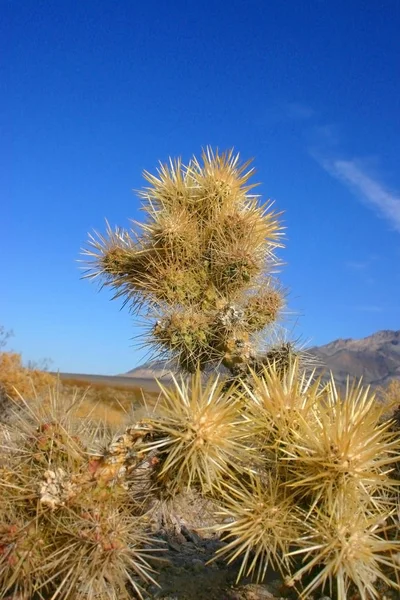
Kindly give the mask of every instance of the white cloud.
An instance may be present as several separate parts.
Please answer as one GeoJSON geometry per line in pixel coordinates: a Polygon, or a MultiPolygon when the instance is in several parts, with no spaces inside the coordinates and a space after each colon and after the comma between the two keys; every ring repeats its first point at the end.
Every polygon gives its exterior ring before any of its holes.
{"type": "Polygon", "coordinates": [[[299,120],[301,121],[310,119],[315,115],[315,111],[311,107],[295,102],[291,102],[286,105],[286,112],[288,117],[295,120],[299,120]]]}
{"type": "Polygon", "coordinates": [[[351,260],[353,261],[346,261],[345,265],[350,269],[357,270],[366,270],[369,266],[369,262],[367,261],[355,261],[351,260]]]}
{"type": "Polygon", "coordinates": [[[389,191],[378,181],[372,177],[359,165],[358,161],[352,160],[347,161],[345,160],[336,159],[334,160],[324,160],[320,161],[322,165],[330,174],[338,179],[363,198],[365,202],[376,209],[380,215],[388,220],[394,229],[400,232],[400,196],[389,191]]]}
{"type": "Polygon", "coordinates": [[[383,312],[383,308],[381,306],[375,305],[360,305],[355,307],[355,310],[363,312],[367,312],[378,313],[383,312]]]}
{"type": "MultiPolygon", "coordinates": [[[[341,137],[338,125],[331,123],[316,123],[317,113],[312,107],[296,102],[290,102],[285,105],[286,117],[293,120],[305,122],[303,134],[310,138],[308,148],[309,154],[329,173],[348,187],[368,205],[389,222],[394,230],[400,232],[400,194],[389,190],[375,177],[370,174],[370,170],[359,159],[347,160],[338,158],[330,159],[326,156],[337,155],[341,137]]],[[[354,264],[352,268],[363,268],[354,264]]]]}

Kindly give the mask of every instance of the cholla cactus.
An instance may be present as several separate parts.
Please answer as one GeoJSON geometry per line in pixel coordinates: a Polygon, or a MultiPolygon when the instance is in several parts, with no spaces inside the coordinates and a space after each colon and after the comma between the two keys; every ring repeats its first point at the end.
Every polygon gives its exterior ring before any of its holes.
{"type": "MultiPolygon", "coordinates": [[[[242,374],[270,360],[271,356],[259,352],[256,335],[275,322],[284,304],[282,291],[273,278],[278,262],[275,251],[282,246],[282,228],[270,202],[260,205],[257,197],[249,192],[256,186],[248,182],[254,170],[247,163],[242,164],[232,150],[221,154],[208,149],[202,155],[201,162],[193,157],[185,167],[179,159],[160,166],[157,175],[144,174],[149,186],[139,193],[147,219],[144,223],[135,223],[130,231],[108,228],[105,236],[97,234],[90,236],[89,246],[84,252],[90,263],[84,277],[100,279],[115,291],[115,297],[123,297],[135,312],[144,310],[152,320],[148,342],[162,355],[176,359],[182,371],[191,372],[221,363],[234,374],[242,374]]],[[[292,350],[289,346],[284,348],[285,357],[292,350]]]]}
{"type": "Polygon", "coordinates": [[[345,600],[350,597],[362,600],[370,600],[388,597],[379,593],[379,587],[382,582],[388,588],[395,588],[399,593],[398,573],[394,573],[398,568],[399,541],[393,538],[394,523],[390,522],[393,511],[387,510],[385,514],[371,513],[361,504],[355,504],[345,496],[331,514],[316,508],[310,517],[306,518],[304,514],[300,514],[298,519],[304,533],[296,539],[296,545],[301,547],[289,553],[288,557],[301,556],[303,565],[293,576],[287,578],[287,584],[294,586],[307,574],[311,579],[303,588],[299,596],[300,600],[308,599],[311,593],[317,589],[328,587],[332,596],[335,588],[337,600],[345,600]],[[349,594],[356,589],[358,594],[349,594]],[[392,531],[391,539],[388,535],[392,531]]]}
{"type": "Polygon", "coordinates": [[[268,563],[279,568],[284,574],[296,572],[286,577],[287,584],[298,587],[299,597],[305,599],[317,588],[336,590],[338,600],[354,597],[369,600],[378,597],[379,581],[400,590],[398,579],[400,542],[398,538],[399,521],[395,506],[398,501],[398,483],[392,476],[393,468],[400,455],[400,438],[390,430],[393,421],[382,422],[381,416],[385,409],[377,404],[374,395],[359,385],[349,386],[343,395],[337,390],[333,380],[327,385],[298,372],[298,363],[294,362],[281,378],[275,365],[263,370],[262,376],[253,375],[252,386],[243,385],[248,400],[244,413],[253,425],[253,442],[258,448],[264,466],[256,465],[257,476],[225,483],[222,514],[232,516],[230,523],[216,528],[230,542],[219,554],[229,554],[231,560],[242,556],[240,575],[253,573],[260,579],[264,576],[268,563]],[[296,570],[292,560],[299,556],[303,565],[296,570]],[[348,596],[349,590],[356,588],[360,596],[348,596]],[[249,561],[251,550],[255,560],[249,561]]]}
{"type": "Polygon", "coordinates": [[[239,473],[256,458],[246,440],[254,434],[251,425],[242,413],[242,396],[232,391],[225,390],[223,382],[216,378],[205,383],[201,381],[201,374],[199,370],[188,383],[182,379],[180,383],[173,377],[173,385],[165,386],[160,385],[162,392],[157,412],[144,421],[153,432],[153,439],[146,448],[151,451],[157,451],[160,464],[156,476],[159,484],[172,495],[181,490],[187,490],[194,485],[198,486],[203,492],[212,494],[220,488],[223,479],[237,478],[239,473]]]}
{"type": "MultiPolygon", "coordinates": [[[[336,592],[338,600],[347,600],[349,591],[357,590],[361,600],[376,599],[380,582],[398,589],[399,553],[397,498],[398,482],[393,480],[393,470],[400,454],[400,439],[391,431],[394,421],[382,422],[383,409],[377,410],[374,396],[359,386],[349,387],[344,397],[337,392],[333,381],[327,384],[300,368],[291,343],[261,347],[262,333],[276,323],[284,304],[283,294],[274,277],[278,263],[275,251],[282,246],[282,228],[270,202],[260,206],[249,181],[253,171],[232,152],[222,153],[207,150],[200,161],[193,157],[185,167],[178,159],[160,167],[156,176],[144,173],[149,186],[140,192],[147,220],[133,225],[130,231],[107,228],[106,236],[92,235],[85,253],[90,262],[85,277],[99,279],[135,311],[151,319],[148,342],[162,356],[175,359],[182,371],[193,375],[162,388],[157,412],[125,431],[93,465],[96,480],[104,485],[129,479],[146,460],[153,465],[151,481],[162,491],[161,502],[194,485],[220,502],[220,516],[229,517],[229,522],[215,527],[228,543],[219,553],[232,561],[242,557],[238,577],[252,575],[262,580],[270,564],[287,576],[287,584],[298,588],[300,599],[320,588],[336,592]],[[202,371],[223,364],[232,376],[223,382],[214,378],[203,384],[202,371]]],[[[53,471],[42,486],[49,504],[62,486],[61,503],[75,490],[66,489],[63,471],[53,471]]]]}
{"type": "MultiPolygon", "coordinates": [[[[151,543],[144,515],[142,479],[134,466],[140,470],[143,456],[135,450],[133,440],[129,447],[129,460],[117,440],[102,451],[98,447],[98,435],[90,420],[76,417],[75,413],[82,398],[77,397],[64,398],[57,387],[44,398],[38,398],[28,403],[21,397],[16,402],[20,408],[10,423],[0,428],[0,599],[12,593],[12,597],[96,600],[110,598],[127,599],[132,597],[130,590],[134,589],[138,597],[142,597],[141,582],[154,582],[151,574],[153,570],[147,559],[152,552],[144,547],[151,543]],[[141,494],[136,498],[133,480],[138,481],[141,494]]],[[[131,438],[140,438],[141,431],[131,438]]]]}
{"type": "Polygon", "coordinates": [[[345,395],[339,394],[332,380],[321,403],[313,406],[309,414],[300,415],[295,428],[289,428],[282,441],[283,458],[288,467],[288,483],[298,494],[298,499],[308,497],[312,510],[317,505],[325,508],[328,513],[334,513],[338,505],[342,504],[344,498],[347,504],[353,503],[373,511],[384,511],[397,486],[392,475],[394,466],[398,459],[400,447],[398,435],[390,431],[391,421],[381,422],[382,406],[378,406],[374,395],[359,385],[348,388],[345,395]]]}
{"type": "Polygon", "coordinates": [[[301,530],[296,522],[292,498],[280,479],[279,475],[271,470],[259,475],[250,474],[245,482],[226,483],[222,496],[222,506],[219,514],[229,520],[217,529],[228,543],[219,550],[213,560],[221,556],[228,556],[228,564],[238,558],[242,559],[241,565],[238,572],[237,580],[244,576],[254,575],[259,581],[263,579],[270,565],[284,574],[290,572],[291,560],[289,553],[290,544],[299,536],[301,530]]]}

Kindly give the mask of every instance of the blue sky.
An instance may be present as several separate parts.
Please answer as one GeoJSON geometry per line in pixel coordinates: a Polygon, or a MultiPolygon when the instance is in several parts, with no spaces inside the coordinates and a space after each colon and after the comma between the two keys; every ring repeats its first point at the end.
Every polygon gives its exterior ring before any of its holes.
{"type": "Polygon", "coordinates": [[[3,283],[0,298],[0,323],[16,333],[10,345],[27,359],[52,358],[55,370],[112,374],[124,372],[140,363],[144,355],[131,344],[136,328],[131,316],[105,291],[98,293],[96,286],[80,279],[77,259],[91,229],[104,230],[104,220],[126,227],[129,218],[139,218],[139,202],[132,190],[142,187],[142,169],[154,170],[158,161],[180,155],[186,160],[207,145],[238,149],[244,159],[254,157],[262,197],[275,199],[276,209],[283,210],[287,236],[281,280],[290,290],[288,302],[294,336],[318,345],[340,337],[363,337],[381,329],[400,328],[400,40],[400,4],[396,1],[253,0],[153,1],[3,0],[0,7],[1,71],[1,163],[0,192],[3,199],[0,262],[3,283]]]}

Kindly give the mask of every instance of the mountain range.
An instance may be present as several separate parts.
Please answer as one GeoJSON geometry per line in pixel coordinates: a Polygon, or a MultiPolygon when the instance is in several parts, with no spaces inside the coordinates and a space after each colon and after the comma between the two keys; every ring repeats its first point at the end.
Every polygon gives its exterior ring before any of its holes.
{"type": "Polygon", "coordinates": [[[369,384],[373,387],[385,386],[393,379],[400,378],[400,331],[383,330],[361,339],[339,339],[322,346],[312,347],[307,352],[316,357],[323,366],[321,370],[332,371],[338,384],[344,384],[348,375],[357,378],[362,377],[364,383],[369,384]]]}
{"type": "MultiPolygon", "coordinates": [[[[373,387],[385,386],[393,379],[400,378],[400,331],[383,330],[361,339],[338,339],[325,345],[312,347],[307,349],[308,354],[316,358],[320,365],[317,370],[322,373],[332,371],[335,377],[336,382],[340,385],[344,384],[348,376],[358,378],[362,377],[365,384],[369,384],[373,387]]],[[[150,378],[168,379],[171,372],[177,371],[173,361],[151,361],[129,371],[125,376],[139,378],[150,378]]]]}

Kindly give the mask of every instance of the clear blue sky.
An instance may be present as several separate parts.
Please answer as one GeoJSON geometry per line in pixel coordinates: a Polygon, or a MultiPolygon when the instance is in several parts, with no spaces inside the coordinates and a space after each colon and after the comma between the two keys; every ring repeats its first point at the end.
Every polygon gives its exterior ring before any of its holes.
{"type": "Polygon", "coordinates": [[[203,146],[236,147],[244,159],[254,157],[262,195],[276,200],[276,207],[285,211],[287,247],[280,257],[287,262],[281,277],[289,290],[289,309],[299,316],[292,318],[293,335],[319,345],[340,337],[364,337],[379,329],[400,329],[400,6],[397,0],[307,0],[218,0],[188,1],[82,0],[2,0],[0,7],[1,81],[1,171],[0,190],[2,201],[0,323],[15,333],[10,346],[31,360],[50,357],[56,370],[112,374],[126,371],[141,362],[143,355],[131,345],[136,329],[129,312],[94,285],[81,280],[76,260],[91,228],[104,230],[104,219],[122,226],[140,215],[134,189],[142,187],[142,169],[154,170],[159,159],[180,155],[186,160],[203,146]]]}

